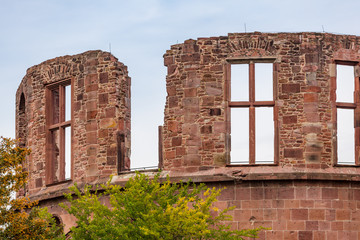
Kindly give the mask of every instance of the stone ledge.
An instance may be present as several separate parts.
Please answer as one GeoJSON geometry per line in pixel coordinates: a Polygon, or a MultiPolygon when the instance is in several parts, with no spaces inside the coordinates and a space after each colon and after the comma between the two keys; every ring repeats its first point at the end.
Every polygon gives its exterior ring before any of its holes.
{"type": "MultiPolygon", "coordinates": [[[[312,180],[351,181],[356,182],[360,181],[360,169],[351,167],[320,169],[314,169],[282,167],[278,166],[263,166],[259,167],[226,167],[212,168],[208,170],[190,173],[181,171],[164,171],[160,172],[161,178],[165,180],[168,175],[172,182],[185,181],[191,180],[196,183],[227,182],[251,181],[284,180],[312,180]]],[[[63,197],[63,193],[69,193],[68,188],[74,185],[73,181],[61,184],[44,188],[34,194],[30,195],[30,199],[40,201],[63,197]]],[[[128,179],[134,176],[136,172],[128,172],[113,177],[111,183],[124,186],[128,179]]],[[[95,181],[87,183],[90,185],[99,185],[107,182],[109,178],[100,178],[95,181]]],[[[158,171],[156,170],[151,171],[148,170],[143,172],[150,177],[155,175],[158,171]]],[[[83,182],[79,182],[77,183],[80,188],[84,187],[85,183],[83,182]]]]}

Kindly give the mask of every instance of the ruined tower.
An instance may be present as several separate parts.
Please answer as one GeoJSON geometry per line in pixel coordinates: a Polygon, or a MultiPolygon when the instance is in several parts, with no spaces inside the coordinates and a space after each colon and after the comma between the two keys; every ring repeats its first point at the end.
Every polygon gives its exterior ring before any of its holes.
{"type": "Polygon", "coordinates": [[[16,137],[20,139],[20,144],[31,149],[31,154],[26,158],[25,168],[29,173],[29,181],[24,194],[40,201],[40,205],[50,206],[51,212],[62,219],[64,212],[56,205],[57,197],[62,197],[64,191],[75,182],[81,183],[92,183],[130,168],[130,80],[128,76],[127,67],[109,53],[100,51],[89,51],[82,54],[55,58],[29,68],[18,89],[16,96],[16,137]]]}
{"type": "Polygon", "coordinates": [[[360,37],[319,33],[256,33],[235,33],[220,37],[200,38],[171,46],[164,56],[164,62],[168,70],[166,79],[167,95],[163,131],[163,167],[174,177],[191,178],[199,182],[206,182],[209,186],[226,187],[218,203],[219,208],[235,204],[233,227],[238,229],[259,226],[269,227],[273,230],[261,232],[261,239],[358,239],[360,226],[360,172],[359,167],[360,135],[360,79],[360,37]]]}
{"type": "MultiPolygon", "coordinates": [[[[232,33],[227,36],[192,39],[172,46],[164,55],[164,62],[167,69],[166,85],[167,93],[164,115],[164,125],[159,128],[159,165],[162,169],[161,177],[169,176],[172,181],[191,179],[196,182],[216,187],[226,187],[216,203],[217,208],[236,207],[230,213],[233,217],[231,224],[233,229],[251,228],[260,226],[272,228],[261,232],[260,239],[360,239],[360,113],[360,37],[322,33],[256,33],[232,33]]],[[[67,228],[74,225],[75,220],[58,207],[57,203],[63,201],[62,194],[74,182],[95,184],[101,183],[111,174],[115,175],[112,180],[112,184],[123,184],[131,175],[129,171],[130,139],[130,79],[125,66],[109,53],[98,51],[91,51],[79,55],[56,58],[30,68],[19,87],[16,97],[17,121],[17,135],[22,145],[33,149],[25,165],[30,174],[29,184],[24,193],[34,199],[39,199],[42,206],[49,206],[51,212],[60,218],[67,228]]]]}

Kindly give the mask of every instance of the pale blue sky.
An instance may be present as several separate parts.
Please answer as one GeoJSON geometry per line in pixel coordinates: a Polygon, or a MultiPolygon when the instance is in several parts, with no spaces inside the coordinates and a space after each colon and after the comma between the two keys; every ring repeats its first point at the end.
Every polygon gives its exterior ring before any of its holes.
{"type": "Polygon", "coordinates": [[[258,31],[267,32],[289,32],[310,31],[323,32],[322,24],[326,32],[360,35],[359,18],[360,1],[356,0],[335,1],[311,0],[298,1],[284,0],[254,0],[250,1],[232,0],[182,0],[139,0],[135,1],[105,0],[0,0],[0,109],[2,113],[0,120],[0,135],[11,137],[15,137],[15,92],[27,69],[48,59],[64,55],[71,55],[94,49],[109,51],[109,43],[111,43],[111,52],[129,68],[129,74],[132,79],[132,167],[157,165],[157,126],[162,125],[165,99],[165,77],[166,69],[163,65],[163,55],[170,45],[192,38],[226,35],[230,32],[244,32],[244,22],[248,32],[258,31]]]}

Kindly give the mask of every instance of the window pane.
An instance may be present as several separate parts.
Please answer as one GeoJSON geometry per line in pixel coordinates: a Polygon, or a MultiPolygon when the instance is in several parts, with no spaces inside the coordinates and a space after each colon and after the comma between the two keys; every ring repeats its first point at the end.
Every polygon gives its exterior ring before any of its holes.
{"type": "Polygon", "coordinates": [[[231,101],[249,101],[249,65],[247,64],[232,64],[231,67],[231,101]]]}
{"type": "Polygon", "coordinates": [[[56,130],[51,131],[52,143],[52,152],[53,156],[52,157],[54,166],[54,182],[56,182],[60,181],[60,157],[59,152],[60,146],[59,131],[58,129],[56,130]]]}
{"type": "Polygon", "coordinates": [[[352,66],[341,65],[337,65],[337,90],[336,94],[337,102],[353,102],[354,88],[354,81],[355,83],[354,76],[354,67],[352,66]]]}
{"type": "Polygon", "coordinates": [[[231,163],[244,164],[249,164],[249,108],[232,108],[231,111],[231,150],[230,155],[231,163]]]}
{"type": "Polygon", "coordinates": [[[70,179],[71,177],[71,127],[66,127],[65,130],[65,179],[70,179]]]}
{"type": "Polygon", "coordinates": [[[258,101],[272,101],[273,99],[273,64],[271,63],[256,63],[255,66],[255,100],[258,101]]]}
{"type": "Polygon", "coordinates": [[[65,121],[71,120],[71,85],[67,85],[65,88],[65,121]]]}
{"type": "Polygon", "coordinates": [[[53,119],[52,123],[54,124],[59,123],[59,115],[60,111],[59,104],[59,89],[54,89],[56,90],[52,90],[52,95],[53,107],[52,105],[53,109],[53,119]]]}
{"type": "Polygon", "coordinates": [[[355,150],[354,141],[355,137],[354,126],[354,109],[339,109],[338,107],[337,112],[337,155],[339,164],[355,164],[355,150]]]}
{"type": "Polygon", "coordinates": [[[274,163],[274,130],[273,111],[273,107],[260,107],[255,109],[255,128],[256,152],[255,154],[256,158],[255,163],[274,163]]]}

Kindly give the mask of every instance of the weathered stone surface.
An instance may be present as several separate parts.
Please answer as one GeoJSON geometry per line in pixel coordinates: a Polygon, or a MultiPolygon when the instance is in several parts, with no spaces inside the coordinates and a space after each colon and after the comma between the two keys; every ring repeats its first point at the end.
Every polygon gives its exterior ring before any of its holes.
{"type": "MultiPolygon", "coordinates": [[[[339,35],[324,33],[236,33],[221,37],[201,38],[174,45],[164,56],[164,63],[167,67],[165,116],[160,139],[163,160],[161,178],[165,179],[168,174],[172,181],[191,179],[198,183],[205,182],[209,187],[226,188],[214,206],[223,209],[231,205],[236,207],[230,214],[234,217],[231,226],[235,229],[251,228],[259,226],[272,228],[261,232],[260,239],[358,239],[360,222],[360,168],[353,166],[334,166],[336,155],[336,64],[340,62],[360,63],[360,38],[355,36],[339,35]],[[274,109],[273,114],[275,130],[278,134],[275,138],[275,161],[271,164],[230,165],[231,131],[229,100],[229,64],[235,61],[250,61],[248,59],[274,61],[274,109]]],[[[60,217],[68,229],[75,224],[75,220],[65,213],[63,209],[56,207],[58,202],[63,201],[63,192],[76,181],[82,186],[86,183],[94,184],[106,182],[108,176],[114,173],[113,183],[123,185],[132,174],[121,173],[117,176],[119,149],[118,139],[125,138],[125,168],[129,169],[130,141],[130,81],[126,67],[110,54],[99,51],[92,51],[80,55],[60,57],[30,68],[19,87],[16,98],[17,125],[17,137],[21,137],[21,144],[30,147],[33,151],[26,164],[30,172],[29,184],[25,193],[32,198],[40,200],[40,205],[50,207],[52,213],[60,217]],[[44,154],[46,136],[48,132],[45,114],[45,86],[72,78],[74,86],[72,127],[73,131],[73,180],[53,185],[47,185],[45,180],[47,163],[44,154]]],[[[355,77],[359,76],[360,68],[355,66],[355,77]]],[[[147,172],[150,177],[156,172],[147,172]]],[[[360,116],[356,110],[355,119],[360,116]]],[[[356,119],[356,127],[360,121],[356,119]]]]}
{"type": "MultiPolygon", "coordinates": [[[[165,65],[177,69],[167,76],[168,95],[165,110],[163,141],[179,136],[183,137],[181,147],[191,151],[190,147],[201,146],[201,150],[196,153],[201,160],[199,164],[204,165],[215,166],[214,155],[219,154],[225,156],[227,164],[230,160],[230,150],[235,146],[230,146],[231,142],[230,117],[228,79],[230,64],[249,61],[251,59],[255,61],[274,61],[274,100],[275,104],[274,111],[275,126],[278,137],[275,143],[276,159],[276,164],[297,167],[330,167],[333,163],[333,154],[335,144],[333,136],[336,135],[334,112],[336,73],[336,61],[360,62],[360,37],[322,33],[257,33],[232,33],[225,37],[200,38],[175,45],[164,55],[165,65]],[[177,119],[177,129],[184,130],[175,134],[171,126],[172,119],[177,119]],[[316,143],[309,141],[305,136],[309,133],[317,133],[316,143]],[[195,123],[197,123],[196,139],[187,125],[195,123]],[[169,111],[174,107],[178,109],[184,109],[185,112],[177,111],[169,111]],[[321,146],[315,150],[311,146],[321,146]]],[[[165,169],[172,170],[172,161],[179,163],[183,156],[178,155],[170,160],[164,158],[165,169]]],[[[164,145],[164,151],[170,150],[172,145],[164,145]]],[[[355,75],[360,71],[356,66],[355,75]]]]}
{"type": "MultiPolygon", "coordinates": [[[[22,138],[24,145],[32,150],[29,159],[29,164],[37,167],[36,171],[29,171],[29,183],[26,192],[30,197],[46,188],[49,182],[47,178],[52,170],[49,166],[49,160],[46,155],[46,136],[49,132],[46,122],[50,117],[45,110],[50,101],[46,96],[47,86],[57,84],[64,81],[72,82],[71,86],[73,91],[71,128],[72,132],[72,181],[85,182],[96,177],[104,177],[113,174],[117,174],[117,141],[116,136],[118,126],[126,126],[121,129],[125,134],[125,157],[129,157],[130,149],[130,103],[130,79],[127,75],[127,68],[109,53],[100,51],[91,51],[81,54],[55,58],[29,68],[18,89],[16,97],[17,106],[20,106],[20,100],[25,101],[23,112],[17,111],[17,136],[22,138]]],[[[58,187],[67,187],[61,183],[58,187]]]]}

